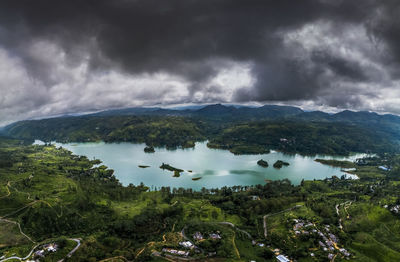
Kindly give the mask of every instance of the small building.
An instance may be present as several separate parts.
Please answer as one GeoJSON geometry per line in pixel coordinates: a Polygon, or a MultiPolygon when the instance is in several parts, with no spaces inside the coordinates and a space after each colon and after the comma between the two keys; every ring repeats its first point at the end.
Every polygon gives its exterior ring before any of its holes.
{"type": "Polygon", "coordinates": [[[189,252],[187,251],[177,250],[168,248],[164,248],[163,247],[162,252],[164,252],[176,255],[185,256],[185,257],[189,255],[189,252]]]}
{"type": "Polygon", "coordinates": [[[196,240],[203,240],[204,237],[203,236],[201,233],[202,232],[195,232],[194,236],[193,234],[193,239],[196,240]]]}
{"type": "Polygon", "coordinates": [[[260,197],[256,195],[251,195],[253,196],[250,196],[253,201],[261,200],[260,199],[260,197]]]}
{"type": "Polygon", "coordinates": [[[57,250],[57,245],[53,243],[51,244],[50,244],[46,246],[45,245],[45,249],[49,252],[56,252],[57,250]]]}
{"type": "Polygon", "coordinates": [[[304,225],[304,223],[300,222],[298,223],[296,223],[293,228],[295,230],[301,229],[304,225]]]}
{"type": "Polygon", "coordinates": [[[392,212],[398,214],[400,210],[400,205],[396,205],[390,208],[391,213],[392,212]]]}
{"type": "Polygon", "coordinates": [[[36,257],[37,256],[40,257],[44,257],[44,255],[45,251],[43,250],[39,250],[34,253],[36,257]]]}
{"type": "Polygon", "coordinates": [[[290,262],[290,259],[283,255],[279,255],[275,257],[277,258],[276,259],[281,262],[290,262]]]}
{"type": "Polygon", "coordinates": [[[179,246],[180,245],[186,248],[190,248],[190,249],[194,247],[194,245],[189,241],[182,241],[184,242],[179,242],[179,246]]]}
{"type": "Polygon", "coordinates": [[[348,257],[350,256],[350,254],[346,249],[342,248],[338,250],[345,256],[348,257]]]}
{"type": "Polygon", "coordinates": [[[390,171],[390,168],[389,168],[385,166],[379,166],[378,168],[384,171],[390,171]]]}
{"type": "Polygon", "coordinates": [[[186,251],[178,251],[177,254],[183,256],[188,256],[189,253],[186,251]]]}
{"type": "Polygon", "coordinates": [[[210,238],[214,240],[219,239],[221,239],[221,236],[220,235],[215,233],[211,233],[209,236],[210,238]]]}

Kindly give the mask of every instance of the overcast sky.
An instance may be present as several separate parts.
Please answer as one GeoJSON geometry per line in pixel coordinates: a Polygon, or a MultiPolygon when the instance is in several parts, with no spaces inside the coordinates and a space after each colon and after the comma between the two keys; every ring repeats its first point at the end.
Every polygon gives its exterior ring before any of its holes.
{"type": "Polygon", "coordinates": [[[367,110],[400,114],[400,1],[394,0],[177,0],[0,0],[0,125],[22,119],[122,107],[222,102],[229,103],[292,104],[308,109],[335,111],[344,109],[367,110]]]}

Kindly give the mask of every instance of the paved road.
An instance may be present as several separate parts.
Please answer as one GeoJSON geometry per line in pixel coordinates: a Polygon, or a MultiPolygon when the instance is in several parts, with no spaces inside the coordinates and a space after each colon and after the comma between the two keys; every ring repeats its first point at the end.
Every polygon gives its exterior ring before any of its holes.
{"type": "MultiPolygon", "coordinates": [[[[10,257],[0,260],[0,262],[2,262],[10,260],[26,260],[30,258],[36,248],[40,245],[43,245],[41,244],[36,244],[31,250],[28,255],[22,258],[17,256],[14,256],[10,257]]],[[[73,250],[68,253],[66,257],[71,257],[77,250],[80,246],[81,244],[80,239],[75,239],[76,238],[72,239],[68,239],[68,240],[75,241],[77,244],[73,250]]],[[[63,259],[61,260],[57,261],[60,262],[61,262],[65,260],[63,259]]]]}
{"type": "MultiPolygon", "coordinates": [[[[66,257],[70,258],[78,249],[80,247],[81,243],[80,239],[76,238],[73,238],[68,240],[75,241],[77,244],[74,249],[69,252],[66,257]]],[[[63,262],[65,258],[64,259],[57,261],[59,262],[63,262]]]]}
{"type": "Polygon", "coordinates": [[[302,207],[302,205],[296,205],[296,206],[280,211],[272,214],[268,214],[263,217],[263,223],[264,233],[264,237],[267,238],[267,223],[266,221],[267,217],[273,216],[279,214],[289,211],[290,211],[297,208],[302,207]]]}
{"type": "Polygon", "coordinates": [[[252,237],[247,231],[240,229],[233,224],[234,223],[228,222],[216,222],[220,224],[228,225],[236,229],[236,230],[241,232],[247,235],[249,239],[253,239],[252,237]]]}
{"type": "Polygon", "coordinates": [[[342,223],[342,218],[340,217],[339,210],[339,206],[343,205],[344,209],[347,214],[347,218],[349,218],[349,212],[348,214],[347,209],[352,203],[352,201],[345,201],[345,202],[338,204],[337,203],[335,207],[336,211],[336,212],[339,218],[339,227],[342,231],[343,228],[342,223]]]}
{"type": "Polygon", "coordinates": [[[26,260],[31,256],[34,251],[39,245],[39,244],[35,246],[34,246],[27,256],[26,256],[22,258],[15,256],[10,257],[0,260],[0,262],[6,261],[14,259],[21,260],[26,260]]]}
{"type": "Polygon", "coordinates": [[[18,226],[20,233],[24,236],[30,241],[35,244],[36,242],[34,241],[22,231],[20,224],[20,223],[6,219],[2,218],[0,218],[0,222],[1,221],[14,224],[18,226]]]}

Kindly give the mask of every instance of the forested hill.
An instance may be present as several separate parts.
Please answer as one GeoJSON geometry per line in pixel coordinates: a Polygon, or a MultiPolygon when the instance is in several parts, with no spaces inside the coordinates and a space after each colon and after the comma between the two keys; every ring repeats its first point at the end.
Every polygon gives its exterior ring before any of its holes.
{"type": "Polygon", "coordinates": [[[272,149],[293,153],[314,154],[336,154],[345,155],[351,152],[398,152],[400,137],[400,117],[392,115],[379,115],[375,113],[345,111],[335,114],[329,114],[322,112],[305,112],[298,108],[283,106],[265,106],[257,108],[226,106],[218,104],[204,107],[199,109],[171,110],[156,108],[140,108],[101,112],[97,114],[91,115],[23,121],[12,124],[5,128],[5,133],[10,136],[21,139],[40,139],[44,141],[73,142],[103,141],[110,142],[138,142],[153,146],[165,146],[172,149],[179,147],[193,147],[196,141],[209,140],[209,147],[226,149],[236,154],[262,153],[272,149]]]}
{"type": "Polygon", "coordinates": [[[167,148],[186,147],[193,147],[195,141],[200,141],[206,139],[205,135],[207,128],[203,122],[193,120],[188,118],[174,117],[148,116],[110,116],[106,117],[90,116],[83,116],[79,117],[69,117],[22,121],[11,125],[5,128],[7,134],[13,137],[24,139],[39,139],[45,141],[72,142],[92,142],[96,141],[115,142],[129,142],[144,143],[154,146],[166,146],[167,148]]]}
{"type": "Polygon", "coordinates": [[[298,115],[305,112],[299,108],[290,106],[266,105],[259,107],[252,107],[229,105],[215,104],[201,107],[166,109],[156,107],[148,108],[128,108],[124,109],[108,110],[93,114],[90,116],[110,116],[133,115],[164,115],[184,116],[205,118],[209,120],[225,120],[232,121],[242,120],[274,119],[298,115]]]}

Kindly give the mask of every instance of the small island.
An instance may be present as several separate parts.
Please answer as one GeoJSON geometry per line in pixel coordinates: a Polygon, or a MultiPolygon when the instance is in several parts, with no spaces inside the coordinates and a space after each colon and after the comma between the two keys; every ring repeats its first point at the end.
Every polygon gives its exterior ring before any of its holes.
{"type": "Polygon", "coordinates": [[[277,160],[273,165],[273,167],[279,169],[283,167],[283,166],[287,166],[291,165],[287,162],[285,162],[281,160],[277,160]]]}
{"type": "Polygon", "coordinates": [[[147,153],[154,153],[155,151],[154,147],[152,146],[147,146],[144,148],[144,152],[147,153]]]}
{"type": "Polygon", "coordinates": [[[159,167],[164,170],[166,169],[166,170],[174,172],[173,178],[174,177],[180,177],[180,173],[184,171],[184,170],[176,168],[168,164],[162,163],[163,164],[159,167]]]}
{"type": "Polygon", "coordinates": [[[145,165],[138,165],[139,168],[147,168],[151,166],[145,165]]]}
{"type": "Polygon", "coordinates": [[[174,171],[183,172],[184,170],[176,168],[168,164],[162,163],[163,164],[159,167],[164,170],[165,169],[170,171],[174,171]]]}
{"type": "Polygon", "coordinates": [[[191,179],[194,181],[196,181],[201,179],[203,177],[195,177],[191,179]]]}
{"type": "Polygon", "coordinates": [[[257,163],[258,165],[263,167],[266,168],[269,166],[268,162],[263,160],[264,159],[259,160],[257,163]]]}

